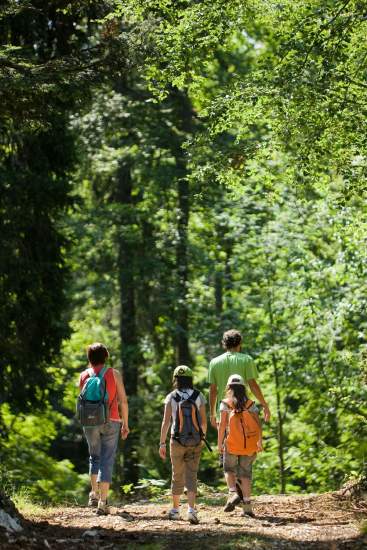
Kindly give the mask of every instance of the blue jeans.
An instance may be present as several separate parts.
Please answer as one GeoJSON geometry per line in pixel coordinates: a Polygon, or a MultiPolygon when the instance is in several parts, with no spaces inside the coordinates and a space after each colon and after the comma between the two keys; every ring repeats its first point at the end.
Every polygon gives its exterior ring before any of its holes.
{"type": "Polygon", "coordinates": [[[121,422],[110,421],[102,426],[90,427],[84,427],[83,429],[87,440],[89,452],[89,475],[98,475],[97,482],[106,482],[111,483],[112,479],[112,474],[117,448],[121,426],[121,422]]]}

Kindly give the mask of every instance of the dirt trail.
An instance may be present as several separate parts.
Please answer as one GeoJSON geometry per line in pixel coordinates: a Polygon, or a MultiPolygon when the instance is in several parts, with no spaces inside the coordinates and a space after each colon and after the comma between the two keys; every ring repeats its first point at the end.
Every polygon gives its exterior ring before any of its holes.
{"type": "MultiPolygon", "coordinates": [[[[113,515],[99,517],[90,509],[78,507],[48,508],[36,517],[30,513],[26,515],[26,530],[19,535],[9,535],[4,532],[0,533],[0,548],[5,550],[16,549],[87,549],[131,550],[142,547],[149,550],[168,549],[179,550],[188,546],[193,549],[210,547],[211,550],[228,549],[258,550],[267,549],[296,549],[300,548],[342,550],[367,548],[367,536],[361,534],[361,523],[366,520],[366,508],[364,504],[357,505],[329,494],[321,495],[289,496],[259,496],[254,501],[255,519],[241,517],[240,507],[230,514],[222,512],[223,495],[214,496],[199,505],[200,525],[192,526],[186,520],[170,521],[167,517],[167,503],[133,503],[117,509],[113,515]]],[[[181,506],[184,513],[187,506],[181,506]]]]}

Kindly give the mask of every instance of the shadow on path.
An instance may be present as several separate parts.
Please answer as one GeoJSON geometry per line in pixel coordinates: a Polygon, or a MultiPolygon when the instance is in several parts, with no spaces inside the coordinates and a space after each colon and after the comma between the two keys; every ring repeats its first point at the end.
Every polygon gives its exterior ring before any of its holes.
{"type": "MultiPolygon", "coordinates": [[[[166,518],[148,517],[141,518],[135,516],[134,524],[115,518],[117,527],[101,527],[96,516],[95,525],[88,528],[63,525],[52,524],[47,521],[26,522],[26,527],[23,533],[16,535],[9,535],[4,531],[0,531],[0,550],[38,550],[52,549],[59,550],[63,549],[74,550],[84,549],[113,550],[134,550],[142,547],[148,550],[180,550],[188,547],[194,549],[208,548],[215,550],[237,549],[242,550],[266,550],[270,549],[293,550],[303,549],[318,550],[360,550],[367,548],[367,537],[362,535],[352,539],[340,541],[327,540],[323,542],[317,542],[310,540],[291,540],[278,535],[267,535],[246,531],[246,524],[242,527],[237,524],[237,532],[225,532],[229,529],[221,522],[214,530],[206,525],[190,526],[185,522],[175,522],[175,525],[166,518]],[[150,530],[146,525],[147,521],[153,523],[158,519],[162,528],[158,531],[152,526],[150,530]]],[[[269,516],[262,516],[256,519],[263,521],[273,521],[276,527],[276,519],[269,516]]]]}

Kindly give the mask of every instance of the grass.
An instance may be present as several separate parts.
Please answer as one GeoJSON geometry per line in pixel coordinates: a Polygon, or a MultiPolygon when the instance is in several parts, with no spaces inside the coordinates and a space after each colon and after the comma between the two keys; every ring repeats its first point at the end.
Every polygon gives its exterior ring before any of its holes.
{"type": "Polygon", "coordinates": [[[21,491],[12,495],[11,494],[11,498],[17,508],[22,515],[31,516],[35,516],[40,517],[48,514],[50,505],[44,505],[41,503],[37,503],[32,500],[26,491],[21,491]]]}
{"type": "Polygon", "coordinates": [[[24,487],[16,491],[8,492],[10,498],[20,513],[25,516],[30,517],[34,516],[41,517],[48,516],[51,509],[54,510],[58,508],[77,506],[82,506],[86,502],[81,503],[75,500],[71,502],[67,500],[55,503],[50,501],[39,501],[34,499],[34,498],[25,487],[24,487]]]}

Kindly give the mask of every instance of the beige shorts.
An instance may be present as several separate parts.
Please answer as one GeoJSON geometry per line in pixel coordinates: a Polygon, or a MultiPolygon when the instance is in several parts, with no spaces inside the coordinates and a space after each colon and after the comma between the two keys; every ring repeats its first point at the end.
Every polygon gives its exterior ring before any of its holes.
{"type": "Polygon", "coordinates": [[[171,439],[170,446],[170,454],[172,466],[172,482],[171,486],[173,495],[181,495],[186,487],[187,491],[196,493],[197,489],[197,476],[202,448],[202,443],[195,447],[185,447],[176,441],[171,439]]]}
{"type": "Polygon", "coordinates": [[[252,455],[248,456],[244,455],[235,455],[224,451],[223,464],[224,472],[233,473],[239,478],[245,478],[252,479],[252,465],[256,458],[256,452],[252,455]]]}

